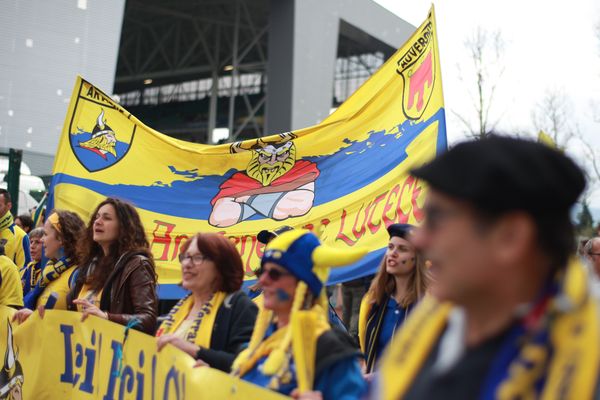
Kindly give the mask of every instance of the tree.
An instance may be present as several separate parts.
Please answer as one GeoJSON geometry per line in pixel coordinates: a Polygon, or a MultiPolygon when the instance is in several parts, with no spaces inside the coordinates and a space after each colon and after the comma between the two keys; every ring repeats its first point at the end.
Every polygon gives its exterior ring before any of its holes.
{"type": "Polygon", "coordinates": [[[582,207],[577,216],[576,231],[579,236],[590,237],[594,235],[594,223],[593,218],[588,206],[587,200],[584,199],[582,202],[582,207]]]}
{"type": "Polygon", "coordinates": [[[467,135],[478,139],[484,138],[495,130],[500,118],[492,118],[491,113],[495,95],[505,69],[502,58],[504,51],[504,43],[500,31],[488,31],[481,27],[477,27],[473,33],[466,39],[464,43],[472,62],[472,71],[464,70],[460,67],[459,78],[464,83],[472,102],[473,109],[476,115],[476,122],[471,118],[453,111],[454,115],[464,124],[467,135]],[[466,75],[472,72],[476,75],[474,85],[466,75]]]}
{"type": "Polygon", "coordinates": [[[575,135],[575,129],[570,118],[573,114],[570,100],[565,94],[563,89],[551,89],[546,91],[544,96],[536,105],[532,113],[533,124],[537,131],[543,131],[551,137],[557,147],[564,150],[575,135]]]}

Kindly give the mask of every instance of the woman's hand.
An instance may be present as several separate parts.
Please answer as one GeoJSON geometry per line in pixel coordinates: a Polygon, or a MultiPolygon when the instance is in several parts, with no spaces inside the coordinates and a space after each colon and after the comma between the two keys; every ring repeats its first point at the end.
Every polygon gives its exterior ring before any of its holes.
{"type": "Polygon", "coordinates": [[[197,359],[195,364],[194,364],[193,368],[204,367],[211,367],[206,362],[201,359],[197,359]]]}
{"type": "Polygon", "coordinates": [[[26,308],[22,308],[24,309],[19,310],[13,315],[12,322],[17,322],[21,324],[34,312],[31,310],[26,308]]]}
{"type": "Polygon", "coordinates": [[[157,343],[158,351],[161,351],[167,344],[171,344],[181,350],[185,352],[191,356],[195,358],[200,347],[195,344],[187,341],[179,337],[172,334],[166,334],[161,336],[157,339],[157,343]]]}
{"type": "Polygon", "coordinates": [[[294,389],[291,394],[291,398],[298,400],[323,400],[322,393],[319,391],[307,391],[301,394],[300,394],[298,389],[294,389]]]}
{"type": "Polygon", "coordinates": [[[101,310],[95,305],[86,299],[74,299],[73,303],[82,307],[82,316],[81,321],[84,321],[88,316],[93,315],[103,319],[108,319],[108,313],[101,310]]]}

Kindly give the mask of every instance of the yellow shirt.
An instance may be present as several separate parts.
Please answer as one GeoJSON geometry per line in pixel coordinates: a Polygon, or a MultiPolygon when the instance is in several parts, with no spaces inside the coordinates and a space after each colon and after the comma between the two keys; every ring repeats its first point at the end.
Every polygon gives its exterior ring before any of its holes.
{"type": "Polygon", "coordinates": [[[19,227],[15,225],[9,228],[0,231],[0,239],[7,239],[7,242],[5,246],[5,255],[15,263],[19,269],[23,268],[31,261],[28,235],[19,227]]]}
{"type": "MultiPolygon", "coordinates": [[[[85,299],[87,300],[99,308],[100,308],[100,301],[102,293],[102,289],[98,291],[93,291],[88,284],[84,284],[78,295],[77,299],[85,299]]],[[[83,307],[77,304],[77,311],[83,311],[83,307]]]]}
{"type": "Polygon", "coordinates": [[[23,293],[21,281],[18,268],[7,256],[0,256],[0,305],[9,306],[14,306],[23,307],[23,293]]]}
{"type": "Polygon", "coordinates": [[[74,271],[76,270],[77,266],[72,266],[61,274],[58,278],[53,281],[49,283],[40,296],[37,301],[36,306],[45,305],[47,300],[52,292],[56,292],[58,294],[58,298],[56,303],[53,309],[62,310],[67,310],[67,303],[66,299],[68,294],[70,290],[69,284],[70,278],[74,271]]]}

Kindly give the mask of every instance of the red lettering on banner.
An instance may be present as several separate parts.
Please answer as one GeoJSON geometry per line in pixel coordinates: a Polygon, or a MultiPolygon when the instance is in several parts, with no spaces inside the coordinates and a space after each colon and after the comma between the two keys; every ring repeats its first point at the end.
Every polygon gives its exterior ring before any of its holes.
{"type": "Polygon", "coordinates": [[[340,227],[337,235],[336,236],[336,240],[341,240],[345,243],[350,246],[353,246],[355,243],[355,241],[352,241],[347,235],[343,233],[345,220],[347,213],[348,212],[344,209],[343,208],[341,218],[340,227]]]}
{"type": "Polygon", "coordinates": [[[258,258],[261,259],[264,254],[265,244],[262,243],[257,241],[256,250],[255,252],[258,258]]]}
{"type": "Polygon", "coordinates": [[[414,182],[414,178],[410,175],[405,181],[400,192],[397,203],[396,212],[397,218],[396,222],[403,223],[407,223],[409,218],[410,209],[405,214],[402,208],[402,201],[403,203],[405,189],[411,189],[414,182]]]}
{"type": "Polygon", "coordinates": [[[314,224],[310,223],[307,224],[303,226],[302,225],[302,229],[306,229],[312,231],[310,232],[314,231],[314,224]]]}
{"type": "Polygon", "coordinates": [[[161,256],[157,258],[157,261],[168,261],[169,250],[171,242],[171,233],[174,229],[176,225],[172,224],[163,221],[157,220],[153,220],[156,226],[152,234],[151,251],[154,249],[155,244],[164,246],[161,256]],[[160,237],[157,233],[162,227],[166,230],[160,237]]]}
{"type": "Polygon", "coordinates": [[[417,202],[418,198],[421,193],[423,188],[420,184],[418,177],[415,182],[415,185],[413,189],[412,198],[412,210],[413,214],[415,217],[416,221],[420,223],[424,218],[424,213],[423,208],[418,205],[417,202]]]}
{"type": "Polygon", "coordinates": [[[382,219],[386,228],[390,225],[394,223],[394,220],[396,215],[394,213],[390,218],[388,215],[388,211],[393,210],[392,205],[394,200],[392,199],[392,195],[398,195],[398,192],[400,188],[399,184],[393,187],[393,188],[389,193],[387,197],[382,215],[382,219]]]}
{"type": "Polygon", "coordinates": [[[379,230],[381,223],[381,218],[379,218],[377,223],[374,223],[373,219],[377,206],[382,199],[387,195],[387,191],[375,198],[375,200],[371,203],[372,209],[367,222],[367,226],[372,234],[374,234],[379,230]]]}
{"type": "Polygon", "coordinates": [[[364,203],[360,208],[358,212],[355,217],[352,232],[357,241],[359,239],[365,234],[366,230],[365,225],[367,218],[368,206],[367,209],[366,207],[364,212],[365,216],[361,224],[359,229],[357,231],[357,223],[360,216],[364,203]]]}
{"type": "Polygon", "coordinates": [[[189,236],[185,234],[180,234],[182,235],[178,235],[175,239],[175,245],[172,257],[171,256],[171,260],[177,259],[179,252],[180,245],[183,241],[188,239],[190,237],[189,236]]]}
{"type": "Polygon", "coordinates": [[[418,198],[422,194],[423,188],[419,181],[415,178],[410,176],[405,179],[403,183],[395,185],[391,190],[382,193],[369,202],[361,205],[358,212],[355,214],[352,228],[348,230],[348,211],[343,208],[340,220],[340,227],[335,240],[340,240],[349,246],[353,246],[364,236],[367,228],[371,234],[377,233],[382,226],[387,227],[395,222],[404,223],[408,222],[411,213],[418,222],[422,222],[424,215],[423,210],[418,204],[418,198]],[[383,204],[383,209],[377,212],[379,204],[383,204]],[[360,217],[363,213],[364,218],[360,217]]]}

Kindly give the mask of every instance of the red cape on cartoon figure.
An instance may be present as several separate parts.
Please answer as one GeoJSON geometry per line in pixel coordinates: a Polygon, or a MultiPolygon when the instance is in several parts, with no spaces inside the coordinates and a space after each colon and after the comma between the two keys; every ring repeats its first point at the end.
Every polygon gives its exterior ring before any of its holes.
{"type": "Polygon", "coordinates": [[[250,195],[281,192],[294,190],[310,182],[314,182],[320,173],[315,163],[304,160],[298,160],[290,170],[280,177],[276,179],[268,186],[263,186],[262,183],[250,177],[244,172],[237,172],[227,180],[220,185],[220,190],[217,194],[211,201],[211,205],[215,204],[217,200],[226,197],[238,197],[250,195]]]}

